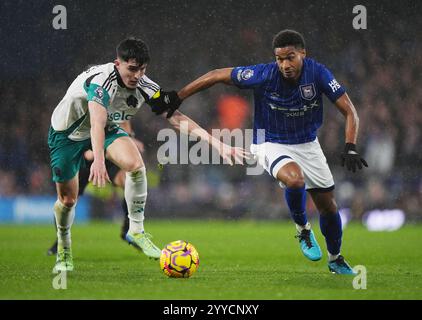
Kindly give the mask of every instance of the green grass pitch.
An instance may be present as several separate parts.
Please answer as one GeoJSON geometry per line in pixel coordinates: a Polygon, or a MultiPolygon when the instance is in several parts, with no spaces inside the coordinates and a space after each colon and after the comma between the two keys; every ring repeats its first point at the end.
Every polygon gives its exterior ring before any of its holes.
{"type": "MultiPolygon", "coordinates": [[[[396,232],[368,232],[362,225],[352,224],[345,229],[342,252],[351,265],[364,265],[367,270],[367,289],[355,290],[352,285],[353,277],[334,275],[328,272],[326,253],[320,262],[309,262],[301,253],[295,236],[294,224],[285,222],[160,220],[149,219],[145,225],[152,234],[157,245],[162,246],[171,241],[181,239],[189,241],[197,248],[200,256],[200,269],[189,279],[168,279],[160,270],[158,261],[148,259],[118,238],[120,226],[116,224],[100,223],[73,226],[72,233],[75,271],[67,276],[67,290],[56,290],[52,288],[54,257],[46,257],[46,251],[54,236],[54,228],[50,225],[27,226],[5,225],[0,226],[0,299],[158,299],[162,300],[185,299],[262,299],[266,300],[291,299],[422,299],[422,225],[408,225],[396,232]]],[[[325,254],[325,242],[315,221],[314,231],[325,254]]]]}

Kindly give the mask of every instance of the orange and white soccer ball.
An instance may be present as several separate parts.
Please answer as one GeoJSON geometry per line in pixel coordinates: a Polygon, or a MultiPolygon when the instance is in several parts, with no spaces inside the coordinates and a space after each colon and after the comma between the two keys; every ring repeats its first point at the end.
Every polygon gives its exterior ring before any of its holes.
{"type": "Polygon", "coordinates": [[[160,259],[160,266],[165,275],[169,277],[183,278],[187,278],[193,275],[199,266],[199,256],[197,251],[194,246],[190,243],[182,240],[178,240],[170,243],[166,245],[162,251],[160,259]]]}

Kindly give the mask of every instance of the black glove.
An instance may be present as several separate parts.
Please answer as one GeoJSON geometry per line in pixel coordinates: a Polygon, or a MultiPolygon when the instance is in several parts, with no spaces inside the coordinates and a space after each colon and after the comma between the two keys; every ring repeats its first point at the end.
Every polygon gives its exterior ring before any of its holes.
{"type": "Polygon", "coordinates": [[[363,168],[362,164],[367,167],[368,167],[368,165],[366,161],[357,153],[356,149],[356,145],[352,143],[346,143],[343,153],[341,154],[342,166],[346,165],[347,169],[350,171],[355,172],[357,166],[360,170],[361,169],[363,168]]]}
{"type": "Polygon", "coordinates": [[[152,111],[157,115],[167,112],[167,118],[170,118],[173,114],[179,107],[183,101],[179,97],[176,91],[164,92],[166,91],[160,91],[160,95],[157,97],[152,99],[147,102],[150,106],[152,111]]]}

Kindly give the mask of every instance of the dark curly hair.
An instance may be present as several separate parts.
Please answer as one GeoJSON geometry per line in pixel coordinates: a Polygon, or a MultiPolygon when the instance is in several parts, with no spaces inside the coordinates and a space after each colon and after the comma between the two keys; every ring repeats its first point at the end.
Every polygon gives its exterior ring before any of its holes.
{"type": "Polygon", "coordinates": [[[281,31],[277,34],[274,36],[272,46],[273,44],[273,49],[277,48],[281,48],[289,46],[293,46],[297,49],[305,49],[305,42],[303,37],[299,32],[292,30],[287,29],[281,31]]]}

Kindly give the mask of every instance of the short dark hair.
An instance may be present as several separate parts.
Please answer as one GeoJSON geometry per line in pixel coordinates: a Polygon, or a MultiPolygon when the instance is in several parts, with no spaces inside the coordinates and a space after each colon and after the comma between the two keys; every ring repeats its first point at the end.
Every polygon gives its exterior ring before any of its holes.
{"type": "Polygon", "coordinates": [[[272,46],[273,44],[273,49],[277,48],[281,48],[289,46],[293,46],[297,49],[305,49],[305,42],[303,37],[299,32],[292,30],[287,29],[281,31],[277,34],[274,36],[272,46]]]}
{"type": "Polygon", "coordinates": [[[131,59],[134,59],[141,65],[148,63],[150,60],[149,49],[145,42],[140,39],[135,38],[131,37],[120,42],[116,49],[117,57],[127,62],[131,59]]]}

